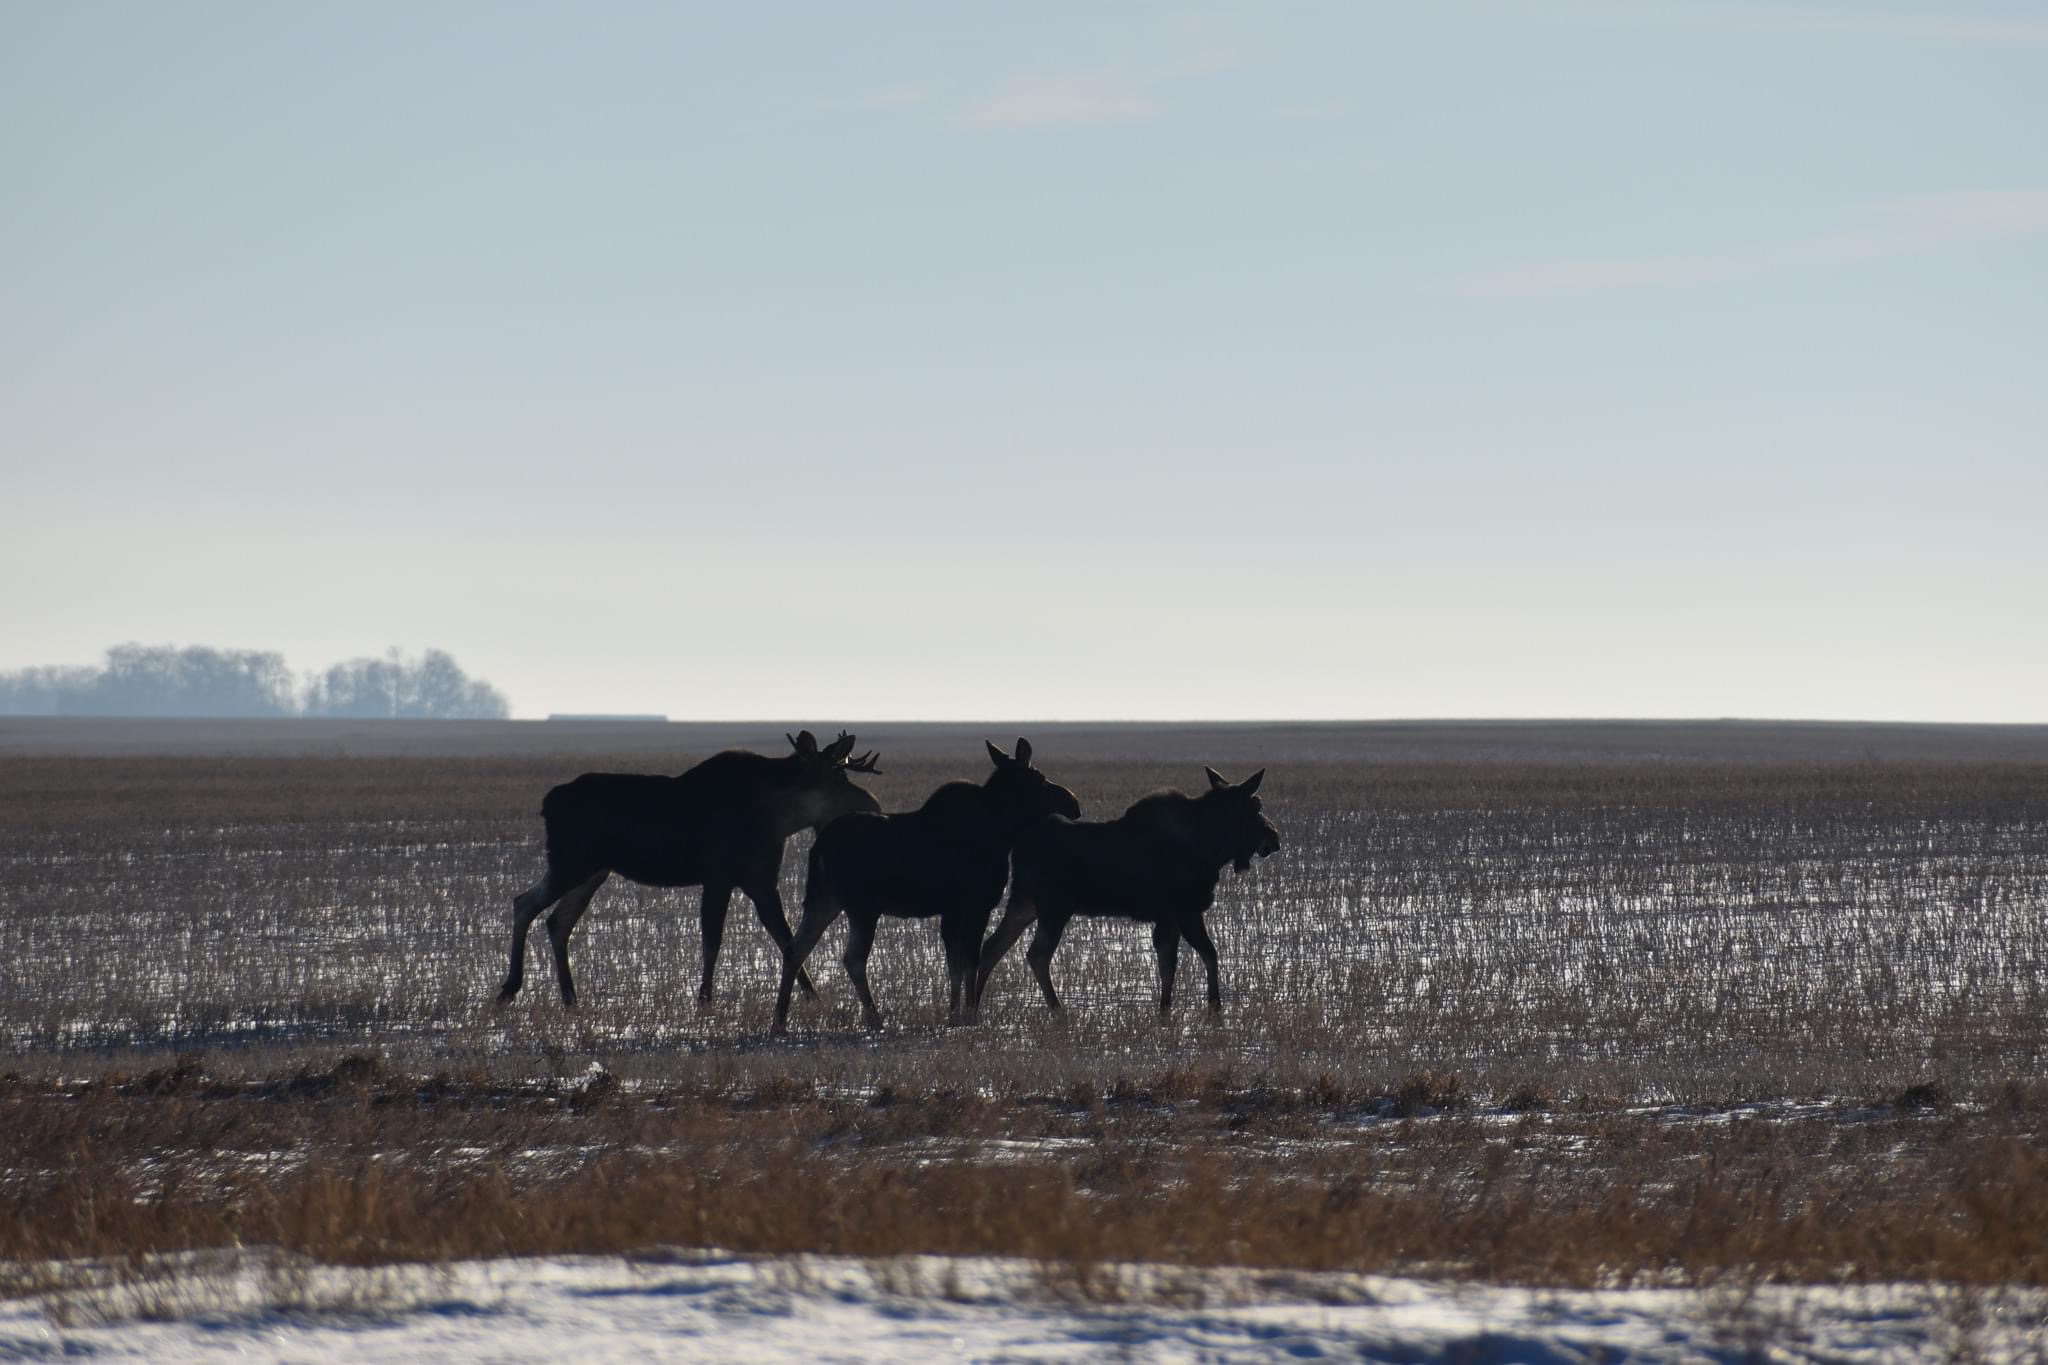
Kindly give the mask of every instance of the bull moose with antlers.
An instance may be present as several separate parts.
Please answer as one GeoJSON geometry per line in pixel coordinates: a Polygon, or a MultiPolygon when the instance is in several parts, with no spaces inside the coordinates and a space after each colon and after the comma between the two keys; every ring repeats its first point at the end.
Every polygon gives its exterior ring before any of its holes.
{"type": "MultiPolygon", "coordinates": [[[[843,815],[881,810],[878,800],[849,775],[879,772],[873,751],[853,760],[854,736],[845,732],[823,749],[808,729],[788,738],[793,752],[777,759],[739,749],[716,754],[678,776],[590,772],[548,791],[542,801],[547,865],[544,877],[513,902],[510,969],[497,1001],[509,1002],[522,987],[527,932],[533,919],[553,905],[547,926],[563,1003],[577,1001],[568,957],[569,938],[597,891],[612,873],[645,885],[676,888],[700,885],[703,965],[699,999],[708,1002],[731,894],[736,887],[749,897],[764,928],[786,954],[793,941],[778,887],[786,840],[798,830],[821,827],[843,815]]],[[[816,994],[807,976],[800,982],[806,994],[816,994]]]]}

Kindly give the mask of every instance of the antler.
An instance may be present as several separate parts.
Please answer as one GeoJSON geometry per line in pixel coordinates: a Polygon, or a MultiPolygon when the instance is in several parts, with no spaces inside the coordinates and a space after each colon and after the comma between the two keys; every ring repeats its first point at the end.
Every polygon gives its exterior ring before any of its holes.
{"type": "Polygon", "coordinates": [[[856,759],[849,761],[844,765],[845,771],[881,775],[881,771],[876,765],[878,761],[878,752],[871,750],[856,759]]]}

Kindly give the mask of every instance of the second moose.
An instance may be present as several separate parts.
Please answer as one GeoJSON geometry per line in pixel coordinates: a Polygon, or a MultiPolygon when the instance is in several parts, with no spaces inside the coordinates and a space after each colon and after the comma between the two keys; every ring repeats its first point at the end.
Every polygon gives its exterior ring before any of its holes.
{"type": "Polygon", "coordinates": [[[844,960],[869,1028],[880,1029],[882,1021],[868,985],[866,963],[880,917],[937,918],[948,961],[951,1015],[971,1018],[979,999],[979,942],[1008,882],[1011,848],[1021,830],[1047,816],[1079,817],[1077,797],[1033,768],[1031,744],[1019,737],[1013,755],[988,742],[993,771],[984,783],[950,782],[937,789],[918,810],[890,815],[852,814],[823,828],[810,853],[803,916],[785,956],[773,1030],[784,1033],[792,990],[806,958],[828,926],[843,911],[850,922],[844,960]]]}

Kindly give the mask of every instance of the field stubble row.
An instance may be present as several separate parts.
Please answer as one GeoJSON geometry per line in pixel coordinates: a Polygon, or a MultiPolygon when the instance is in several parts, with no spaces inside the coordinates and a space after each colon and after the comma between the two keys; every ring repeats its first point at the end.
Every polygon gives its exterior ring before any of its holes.
{"type": "MultiPolygon", "coordinates": [[[[574,946],[585,1006],[562,1012],[538,961],[527,998],[502,1014],[487,1005],[504,965],[509,900],[539,875],[539,793],[586,767],[656,767],[642,754],[501,758],[19,758],[0,760],[0,907],[14,950],[0,987],[0,1044],[16,1069],[75,1074],[169,1048],[305,1057],[369,1050],[416,1069],[477,1068],[510,1078],[572,1073],[594,1058],[633,1080],[683,1079],[734,1066],[762,1079],[855,1073],[865,1085],[920,1085],[964,1065],[1060,1087],[1187,1059],[1244,1065],[1284,1081],[1327,1075],[1362,1084],[1430,1068],[1502,1095],[1517,1087],[1696,1102],[1774,1095],[1878,1095],[1930,1076],[1959,1096],[2042,1073],[2048,957],[2048,768],[2033,765],[1300,763],[1274,769],[1263,793],[1286,846],[1244,878],[1227,875],[1211,923],[1224,964],[1225,1016],[1213,1023],[1185,1003],[1165,1026],[1151,1016],[1156,980],[1147,936],[1123,922],[1078,924],[1056,963],[1070,1017],[1049,1021],[1019,959],[998,971],[969,1051],[945,1038],[942,957],[929,924],[886,922],[869,970],[895,1031],[881,1047],[861,1035],[830,935],[816,960],[823,1000],[798,1006],[792,1046],[764,1047],[776,957],[742,904],[734,907],[712,1008],[696,1007],[696,894],[608,884],[574,946]]],[[[1100,819],[1162,785],[1198,785],[1194,763],[1110,761],[1046,750],[1040,762],[1100,819]]],[[[887,809],[902,809],[973,766],[912,758],[873,782],[887,809]]],[[[805,836],[786,859],[783,895],[796,909],[805,836]]]]}

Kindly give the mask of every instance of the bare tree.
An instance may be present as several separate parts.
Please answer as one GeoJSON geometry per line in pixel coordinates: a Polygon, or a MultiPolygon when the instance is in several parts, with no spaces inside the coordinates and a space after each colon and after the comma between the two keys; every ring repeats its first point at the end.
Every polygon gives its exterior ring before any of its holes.
{"type": "Polygon", "coordinates": [[[481,680],[471,680],[448,653],[432,648],[415,661],[395,648],[382,659],[360,658],[336,664],[307,683],[304,712],[313,716],[456,719],[461,718],[502,719],[509,715],[509,706],[502,693],[481,680]]]}
{"type": "Polygon", "coordinates": [[[448,653],[434,648],[415,660],[394,649],[383,659],[359,659],[337,664],[299,685],[280,654],[273,652],[130,644],[109,648],[102,666],[33,667],[0,674],[0,714],[28,715],[237,716],[335,716],[461,718],[504,718],[510,713],[506,698],[486,682],[469,678],[448,653]]]}

